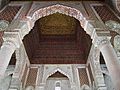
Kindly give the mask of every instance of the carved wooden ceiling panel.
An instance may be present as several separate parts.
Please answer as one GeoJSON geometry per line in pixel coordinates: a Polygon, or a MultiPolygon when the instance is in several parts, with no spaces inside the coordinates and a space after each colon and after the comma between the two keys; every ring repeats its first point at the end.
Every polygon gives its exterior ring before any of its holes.
{"type": "Polygon", "coordinates": [[[70,34],[68,35],[75,34],[76,24],[76,19],[72,18],[74,17],[69,17],[66,15],[58,13],[56,13],[42,18],[39,20],[39,29],[42,35],[65,35],[68,34],[66,35],[70,34]]]}

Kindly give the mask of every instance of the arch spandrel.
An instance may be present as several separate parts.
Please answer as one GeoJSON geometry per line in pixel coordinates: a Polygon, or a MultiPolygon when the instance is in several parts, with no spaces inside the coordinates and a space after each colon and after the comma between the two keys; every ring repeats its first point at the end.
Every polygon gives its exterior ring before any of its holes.
{"type": "Polygon", "coordinates": [[[53,14],[57,12],[63,14],[70,16],[75,18],[81,22],[81,25],[84,24],[84,23],[86,19],[79,10],[78,10],[74,8],[69,7],[57,4],[55,5],[50,6],[43,8],[41,8],[35,11],[31,16],[26,16],[32,19],[34,21],[36,21],[40,18],[53,14]]]}

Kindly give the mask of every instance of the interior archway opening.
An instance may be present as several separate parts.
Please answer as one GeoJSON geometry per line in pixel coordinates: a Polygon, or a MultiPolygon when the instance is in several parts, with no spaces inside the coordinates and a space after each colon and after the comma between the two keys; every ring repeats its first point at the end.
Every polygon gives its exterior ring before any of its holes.
{"type": "Polygon", "coordinates": [[[69,80],[67,76],[63,74],[58,71],[56,72],[47,78],[46,83],[45,90],[71,90],[70,80],[69,80]]]}
{"type": "Polygon", "coordinates": [[[87,59],[90,49],[92,43],[89,35],[87,35],[83,28],[80,26],[80,22],[76,19],[72,17],[62,14],[58,13],[54,13],[54,14],[49,15],[41,18],[35,22],[35,25],[28,35],[26,35],[23,41],[31,64],[85,64],[87,60],[87,59]]]}

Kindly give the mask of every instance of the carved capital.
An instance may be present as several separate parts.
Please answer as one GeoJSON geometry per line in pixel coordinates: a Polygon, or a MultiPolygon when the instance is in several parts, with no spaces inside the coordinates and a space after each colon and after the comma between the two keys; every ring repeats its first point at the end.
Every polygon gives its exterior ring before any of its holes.
{"type": "Polygon", "coordinates": [[[30,20],[26,18],[23,20],[16,20],[12,22],[9,26],[6,31],[8,33],[9,32],[13,33],[11,32],[15,33],[15,32],[19,34],[20,38],[23,39],[25,35],[29,33],[29,32],[32,28],[34,25],[31,26],[31,22],[32,24],[34,23],[30,20]]]}
{"type": "Polygon", "coordinates": [[[100,48],[105,45],[108,44],[110,44],[110,42],[108,38],[106,37],[100,37],[96,38],[93,42],[94,46],[100,48]]]}
{"type": "Polygon", "coordinates": [[[22,40],[21,40],[19,35],[18,32],[5,32],[3,37],[4,43],[8,43],[8,44],[12,43],[13,45],[14,46],[16,47],[14,48],[19,48],[22,42],[22,40]]]}

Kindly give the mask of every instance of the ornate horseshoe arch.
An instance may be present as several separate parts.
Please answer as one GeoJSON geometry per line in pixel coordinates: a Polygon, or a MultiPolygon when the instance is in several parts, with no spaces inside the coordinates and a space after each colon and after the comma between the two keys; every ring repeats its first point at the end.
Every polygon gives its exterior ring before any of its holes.
{"type": "MultiPolygon", "coordinates": [[[[74,8],[72,8],[70,7],[57,4],[55,5],[50,6],[42,8],[41,8],[33,12],[34,11],[29,12],[27,16],[26,16],[28,20],[29,18],[30,25],[30,29],[32,29],[33,28],[36,21],[41,18],[55,13],[57,12],[63,14],[73,17],[78,20],[79,20],[80,23],[82,27],[86,32],[88,35],[92,36],[91,33],[92,35],[94,30],[95,31],[95,29],[89,22],[82,14],[80,11],[74,8]]],[[[93,39],[93,37],[90,38],[93,39]]],[[[95,32],[93,33],[95,34],[95,32]]]]}

